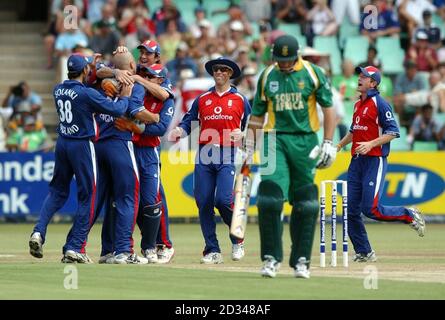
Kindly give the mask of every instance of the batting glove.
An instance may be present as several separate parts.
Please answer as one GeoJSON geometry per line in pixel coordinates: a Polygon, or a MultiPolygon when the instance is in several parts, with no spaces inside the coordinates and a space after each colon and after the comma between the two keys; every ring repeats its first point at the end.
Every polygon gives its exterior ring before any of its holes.
{"type": "Polygon", "coordinates": [[[317,161],[316,167],[319,169],[324,169],[330,167],[335,160],[336,158],[337,149],[334,145],[333,147],[333,142],[330,140],[324,140],[323,144],[322,144],[318,162],[317,161]]]}

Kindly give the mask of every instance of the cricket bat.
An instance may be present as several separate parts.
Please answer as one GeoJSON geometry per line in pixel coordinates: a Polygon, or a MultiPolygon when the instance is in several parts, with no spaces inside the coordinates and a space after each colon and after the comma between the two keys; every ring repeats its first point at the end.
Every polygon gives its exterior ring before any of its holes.
{"type": "Polygon", "coordinates": [[[234,194],[235,199],[233,213],[230,230],[230,234],[238,239],[244,239],[247,221],[247,217],[250,198],[251,187],[250,166],[246,163],[244,163],[239,174],[236,179],[234,194]]]}

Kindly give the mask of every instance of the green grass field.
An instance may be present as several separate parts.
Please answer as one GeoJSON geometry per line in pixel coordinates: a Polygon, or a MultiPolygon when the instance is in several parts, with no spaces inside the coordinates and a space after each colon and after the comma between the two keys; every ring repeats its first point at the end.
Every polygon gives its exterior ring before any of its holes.
{"type": "MultiPolygon", "coordinates": [[[[259,238],[257,225],[250,225],[247,234],[245,259],[239,262],[230,261],[230,246],[225,225],[218,224],[218,234],[225,261],[223,265],[205,266],[199,264],[203,243],[199,224],[172,224],[171,229],[176,255],[172,263],[167,265],[75,265],[78,273],[78,289],[67,290],[64,286],[65,277],[71,275],[63,272],[68,265],[60,263],[61,249],[70,224],[50,224],[43,259],[35,259],[28,254],[28,238],[33,226],[28,224],[0,224],[0,299],[161,299],[168,300],[183,299],[187,300],[228,299],[290,299],[445,299],[445,225],[428,225],[426,237],[420,238],[408,226],[395,224],[373,224],[367,226],[369,236],[380,260],[371,267],[378,273],[377,289],[365,289],[368,265],[351,262],[348,270],[342,267],[322,269],[318,267],[318,241],[314,242],[312,276],[309,280],[295,279],[287,263],[290,243],[287,224],[284,237],[285,260],[278,276],[273,279],[261,278],[258,272],[261,264],[259,258],[259,238]]],[[[94,261],[98,260],[100,241],[100,226],[96,225],[90,235],[88,253],[94,261]]],[[[342,259],[339,253],[339,266],[342,259]]]]}

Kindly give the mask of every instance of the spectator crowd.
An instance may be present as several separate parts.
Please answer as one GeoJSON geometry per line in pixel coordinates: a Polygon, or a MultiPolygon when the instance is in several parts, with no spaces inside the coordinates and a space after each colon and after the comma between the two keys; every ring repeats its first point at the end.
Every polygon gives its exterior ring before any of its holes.
{"type": "MultiPolygon", "coordinates": [[[[381,69],[385,75],[378,87],[384,98],[390,101],[406,134],[402,138],[409,148],[413,147],[416,141],[428,141],[436,143],[439,148],[445,148],[445,25],[445,0],[216,0],[50,0],[50,12],[47,29],[43,39],[47,55],[47,68],[57,68],[59,59],[73,52],[100,53],[104,61],[108,61],[118,45],[125,45],[137,58],[139,54],[137,46],[144,41],[153,40],[159,43],[162,53],[162,62],[169,71],[168,76],[175,88],[176,96],[180,98],[182,89],[187,81],[208,76],[203,67],[205,62],[220,56],[226,56],[236,61],[242,69],[242,75],[235,83],[241,92],[251,100],[254,96],[258,74],[268,65],[272,63],[270,52],[271,45],[276,37],[290,31],[289,26],[295,28],[295,34],[301,42],[301,54],[307,59],[322,66],[331,80],[338,112],[339,136],[344,135],[351,120],[353,102],[357,99],[357,76],[354,71],[356,65],[373,65],[381,69]],[[339,72],[335,73],[334,58],[327,53],[311,49],[318,37],[335,37],[342,56],[345,51],[340,36],[346,24],[355,29],[357,34],[367,38],[367,59],[358,64],[346,58],[341,58],[338,68],[339,72]],[[402,72],[386,75],[376,40],[383,37],[397,38],[405,54],[402,72]],[[73,19],[72,11],[66,8],[75,8],[78,14],[74,16],[76,28],[66,23],[67,18],[73,19]],[[378,17],[376,24],[372,24],[373,8],[377,9],[378,17]]],[[[42,122],[40,97],[24,82],[13,86],[3,101],[0,123],[0,143],[0,148],[23,151],[43,150],[48,147],[48,138],[42,122]]],[[[178,103],[179,108],[187,108],[178,103]]]]}

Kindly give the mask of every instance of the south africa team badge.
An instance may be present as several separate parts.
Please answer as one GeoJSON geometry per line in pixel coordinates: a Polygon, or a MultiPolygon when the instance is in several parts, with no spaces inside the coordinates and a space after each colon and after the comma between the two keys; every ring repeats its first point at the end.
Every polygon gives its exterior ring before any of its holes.
{"type": "Polygon", "coordinates": [[[272,93],[276,93],[279,89],[279,82],[277,81],[271,81],[269,84],[269,89],[271,92],[272,93]]]}

